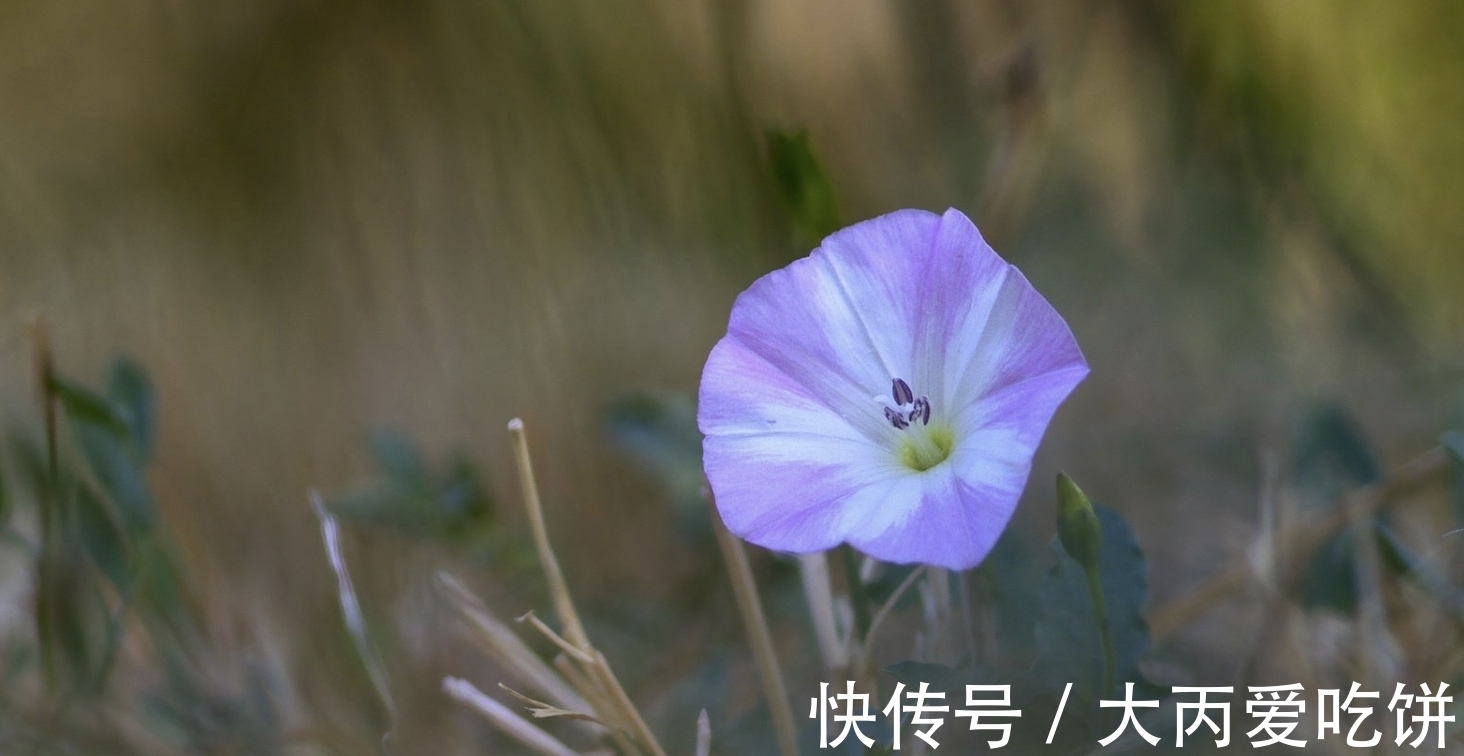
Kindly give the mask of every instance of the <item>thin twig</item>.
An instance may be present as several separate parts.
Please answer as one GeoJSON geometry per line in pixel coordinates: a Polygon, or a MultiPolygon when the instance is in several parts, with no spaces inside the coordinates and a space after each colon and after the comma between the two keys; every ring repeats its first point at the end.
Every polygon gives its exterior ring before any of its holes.
{"type": "Polygon", "coordinates": [[[397,709],[389,688],[383,662],[368,638],[365,620],[341,548],[338,523],[325,507],[318,491],[311,489],[310,496],[312,505],[321,525],[322,535],[330,565],[337,579],[337,586],[344,621],[361,660],[375,689],[390,716],[390,728],[387,734],[395,730],[398,718],[397,709]]]}
{"type": "Polygon", "coordinates": [[[876,613],[871,621],[868,635],[861,649],[861,656],[859,664],[859,670],[866,670],[871,662],[873,643],[886,619],[891,613],[895,605],[926,571],[925,566],[917,566],[906,576],[876,613]]]}
{"type": "Polygon", "coordinates": [[[526,705],[530,713],[535,719],[554,718],[588,722],[604,726],[603,722],[593,715],[582,711],[567,710],[557,706],[531,698],[499,682],[498,687],[526,705]]]}
{"type": "Polygon", "coordinates": [[[711,748],[711,730],[707,710],[702,708],[697,720],[697,732],[695,752],[695,756],[710,756],[711,748]]]}
{"type": "Polygon", "coordinates": [[[800,571],[805,597],[810,610],[813,627],[826,674],[835,679],[841,679],[847,671],[849,660],[848,644],[839,635],[832,588],[826,552],[815,552],[799,556],[800,571]]]}
{"type": "Polygon", "coordinates": [[[545,625],[531,612],[519,619],[526,620],[581,665],[592,684],[581,690],[588,695],[593,690],[599,692],[609,712],[620,716],[607,716],[607,710],[595,709],[605,722],[614,722],[611,733],[623,750],[635,755],[644,750],[655,756],[666,756],[664,751],[615,675],[602,653],[592,646],[575,607],[566,582],[549,541],[522,420],[515,418],[507,425],[512,437],[517,468],[535,544],[553,603],[564,629],[564,639],[545,625]],[[634,740],[627,740],[616,732],[622,728],[629,730],[634,740]]]}
{"type": "Polygon", "coordinates": [[[753,576],[741,541],[728,531],[709,495],[707,499],[718,542],[726,562],[738,605],[759,671],[768,705],[783,756],[797,756],[796,733],[792,713],[753,576]]]}
{"type": "Polygon", "coordinates": [[[560,707],[569,710],[587,710],[593,707],[574,690],[572,679],[567,685],[564,679],[533,651],[505,624],[494,616],[482,602],[449,574],[440,572],[437,576],[437,584],[452,600],[462,616],[478,631],[478,635],[500,663],[516,672],[519,679],[560,707]]]}
{"type": "Polygon", "coordinates": [[[590,653],[575,646],[563,638],[536,616],[534,612],[530,611],[516,619],[516,622],[529,624],[573,659],[583,664],[594,664],[594,658],[590,653]]]}
{"type": "Polygon", "coordinates": [[[667,756],[638,710],[631,700],[602,653],[596,649],[592,649],[596,661],[588,669],[610,695],[613,702],[621,710],[634,736],[636,742],[651,752],[652,756],[667,756]]]}
{"type": "Polygon", "coordinates": [[[446,677],[443,681],[443,691],[454,699],[475,709],[507,735],[541,756],[579,756],[575,752],[547,733],[502,704],[484,694],[469,682],[455,677],[446,677]]]}
{"type": "Polygon", "coordinates": [[[589,648],[590,643],[573,603],[565,578],[548,541],[546,526],[527,441],[523,420],[514,417],[507,425],[512,437],[514,455],[532,535],[545,576],[548,589],[557,614],[564,628],[564,636],[573,644],[583,649],[589,648]]]}

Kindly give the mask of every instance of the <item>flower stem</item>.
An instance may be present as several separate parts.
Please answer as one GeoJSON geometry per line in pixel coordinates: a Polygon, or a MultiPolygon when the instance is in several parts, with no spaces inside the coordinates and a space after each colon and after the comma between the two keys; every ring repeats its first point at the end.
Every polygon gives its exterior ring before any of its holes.
{"type": "Polygon", "coordinates": [[[742,542],[727,529],[709,495],[708,498],[714,530],[728,568],[735,595],[764,688],[764,692],[783,756],[797,756],[796,733],[793,716],[772,642],[770,633],[759,599],[757,589],[742,542]]]}
{"type": "Polygon", "coordinates": [[[1094,611],[1095,623],[1099,632],[1103,658],[1104,680],[1103,695],[1111,695],[1115,686],[1115,655],[1112,636],[1098,567],[1094,566],[1084,566],[1090,598],[1094,611]]]}
{"type": "Polygon", "coordinates": [[[853,636],[860,645],[865,643],[870,627],[871,620],[867,603],[864,599],[858,564],[858,555],[852,547],[846,544],[839,547],[839,555],[845,574],[849,599],[853,613],[853,636]]]}

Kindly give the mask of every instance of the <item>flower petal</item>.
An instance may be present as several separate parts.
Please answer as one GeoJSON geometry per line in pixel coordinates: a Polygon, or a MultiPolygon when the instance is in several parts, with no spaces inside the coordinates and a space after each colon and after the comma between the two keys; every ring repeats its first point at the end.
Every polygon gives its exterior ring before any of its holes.
{"type": "Polygon", "coordinates": [[[847,540],[858,549],[882,560],[895,563],[924,563],[956,570],[968,569],[980,563],[994,546],[1008,522],[1025,481],[1025,470],[1019,478],[996,479],[973,483],[959,476],[954,466],[942,465],[923,474],[908,476],[894,493],[905,507],[904,515],[892,521],[871,523],[871,527],[851,532],[847,540]]]}
{"type": "Polygon", "coordinates": [[[885,561],[930,563],[958,569],[975,565],[988,553],[1011,516],[1029,474],[1032,456],[1056,407],[1088,371],[1067,325],[1017,270],[1000,259],[965,216],[952,209],[943,215],[904,210],[861,223],[830,236],[812,255],[758,280],[735,302],[727,335],[711,351],[701,385],[698,424],[705,435],[704,466],[724,521],[735,534],[771,549],[807,552],[847,542],[885,561]],[[950,425],[955,443],[948,460],[922,472],[910,469],[895,454],[907,438],[886,419],[881,398],[897,377],[931,398],[937,420],[950,425]]]}

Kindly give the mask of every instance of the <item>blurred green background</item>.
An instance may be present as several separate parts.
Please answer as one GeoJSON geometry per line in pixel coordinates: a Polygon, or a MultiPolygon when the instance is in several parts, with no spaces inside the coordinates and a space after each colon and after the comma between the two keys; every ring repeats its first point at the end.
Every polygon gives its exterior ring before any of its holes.
{"type": "MultiPolygon", "coordinates": [[[[493,678],[431,588],[437,568],[465,577],[506,617],[545,605],[531,565],[504,423],[520,415],[528,424],[554,542],[605,649],[652,718],[683,734],[712,689],[733,713],[754,707],[756,689],[729,594],[695,515],[615,441],[615,403],[630,394],[689,399],[739,290],[817,244],[788,211],[765,132],[800,133],[827,171],[843,223],[904,207],[963,209],[1069,320],[1094,370],[1053,421],[1014,527],[1038,545],[1051,536],[1052,474],[1066,468],[1090,494],[1127,514],[1149,556],[1156,605],[1184,595],[1252,542],[1269,460],[1291,458],[1293,439],[1319,406],[1338,407],[1369,437],[1385,470],[1425,450],[1464,410],[1464,45],[1464,6],[1453,2],[1053,2],[851,3],[822,0],[555,2],[336,0],[66,2],[11,1],[0,11],[0,398],[11,437],[42,438],[29,324],[44,316],[60,373],[99,387],[114,356],[126,354],[149,373],[157,391],[156,447],[147,474],[197,626],[180,661],[160,666],[157,635],[128,628],[108,684],[57,703],[34,663],[34,569],[23,545],[0,551],[0,628],[9,650],[0,736],[5,753],[354,753],[374,750],[385,718],[343,628],[308,489],[348,498],[381,475],[369,442],[413,444],[449,489],[461,482],[467,515],[444,525],[376,512],[352,522],[347,550],[403,712],[392,739],[395,753],[487,753],[505,745],[437,691],[443,673],[493,678]]],[[[1160,651],[1204,684],[1227,684],[1247,654],[1259,603],[1242,601],[1167,638],[1160,651]]],[[[793,658],[809,643],[785,565],[759,557],[782,647],[793,658]]],[[[9,530],[34,542],[38,510],[15,495],[9,530]]]]}

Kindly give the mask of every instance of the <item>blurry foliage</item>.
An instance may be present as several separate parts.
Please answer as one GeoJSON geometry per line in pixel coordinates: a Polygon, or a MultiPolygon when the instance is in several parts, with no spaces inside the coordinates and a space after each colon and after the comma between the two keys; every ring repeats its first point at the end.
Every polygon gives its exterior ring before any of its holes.
{"type": "MultiPolygon", "coordinates": [[[[1084,705],[1075,711],[1097,710],[1096,705],[1085,705],[1101,698],[1111,698],[1115,691],[1104,691],[1101,647],[1093,607],[1082,567],[1054,540],[1055,565],[1046,575],[1037,598],[1040,611],[1035,631],[1040,654],[1037,674],[1060,691],[1064,683],[1074,682],[1074,701],[1084,705]]],[[[1115,685],[1120,687],[1126,682],[1144,683],[1137,664],[1149,648],[1148,627],[1143,615],[1148,599],[1148,572],[1143,553],[1123,516],[1108,507],[1095,507],[1104,538],[1099,557],[1099,569],[1115,652],[1115,685]]]]}
{"type": "Polygon", "coordinates": [[[1440,443],[1450,457],[1454,467],[1456,493],[1455,494],[1455,503],[1456,521],[1464,526],[1464,434],[1457,431],[1449,431],[1441,436],[1440,443]]]}
{"type": "Polygon", "coordinates": [[[779,198],[790,219],[801,235],[804,245],[815,245],[842,226],[833,185],[813,151],[807,130],[788,132],[769,128],[765,133],[765,143],[779,198]]]}
{"type": "Polygon", "coordinates": [[[332,496],[328,503],[333,513],[348,520],[387,528],[409,537],[447,543],[484,542],[496,523],[494,502],[487,492],[474,465],[461,455],[454,458],[444,471],[432,470],[411,440],[395,431],[380,429],[369,434],[369,446],[380,473],[380,479],[332,496]]]}
{"type": "MultiPolygon", "coordinates": [[[[36,569],[36,637],[6,639],[0,751],[122,752],[98,711],[133,703],[118,690],[140,689],[169,745],[194,753],[278,751],[285,726],[307,727],[306,739],[374,747],[376,734],[342,738],[332,712],[359,704],[353,679],[310,644],[321,623],[336,623],[302,575],[322,568],[315,539],[294,539],[296,496],[323,470],[350,469],[349,434],[377,412],[423,420],[429,446],[533,404],[569,446],[546,483],[586,507],[570,534],[610,576],[651,557],[642,520],[602,493],[623,468],[598,457],[599,401],[635,382],[662,381],[686,392],[737,288],[848,220],[900,206],[973,208],[987,235],[1069,313],[1096,371],[1051,433],[1048,451],[1099,469],[1153,531],[1154,582],[1175,585],[1249,522],[1252,450],[1269,445],[1264,418],[1320,387],[1346,391],[1386,452],[1436,431],[1424,415],[1441,384],[1457,392],[1464,224],[1455,207],[1464,170],[1458,4],[1437,0],[1402,5],[1325,2],[977,4],[823,7],[801,3],[574,5],[260,2],[244,14],[220,4],[23,4],[10,13],[0,99],[7,105],[0,292],[14,314],[42,308],[87,336],[80,350],[150,349],[182,417],[165,480],[185,483],[186,512],[211,526],[192,531],[228,590],[202,592],[182,566],[148,476],[160,429],[152,384],[135,364],[118,361],[97,386],[58,376],[47,384],[65,416],[56,459],[41,434],[10,427],[0,477],[2,548],[36,569]],[[320,685],[289,709],[268,675],[250,666],[242,692],[221,690],[193,668],[199,611],[238,622],[320,685]],[[90,702],[55,717],[21,710],[41,669],[90,702]],[[108,675],[143,634],[143,669],[124,680],[108,675]],[[1232,467],[1196,451],[1195,438],[1223,438],[1232,467]],[[258,579],[269,600],[238,594],[239,574],[258,579]]],[[[342,518],[433,550],[480,556],[499,579],[529,560],[521,538],[497,520],[484,473],[460,457],[433,466],[407,437],[382,430],[370,438],[380,477],[330,499],[342,518]]],[[[683,399],[633,397],[607,411],[612,439],[657,475],[691,544],[707,543],[694,409],[683,399]]],[[[1310,558],[1299,596],[1311,607],[1345,611],[1357,604],[1356,546],[1375,545],[1389,577],[1409,580],[1457,617],[1457,568],[1410,544],[1404,524],[1379,514],[1367,545],[1344,532],[1310,558]]],[[[1035,660],[1040,594],[1062,583],[1017,523],[970,582],[997,616],[999,648],[1019,666],[1035,660]]],[[[1383,469],[1359,420],[1332,407],[1297,428],[1291,492],[1321,514],[1383,469]]],[[[632,666],[655,685],[683,673],[714,689],[731,675],[660,657],[717,611],[722,575],[706,570],[657,624],[640,623],[632,666]]],[[[1190,662],[1224,669],[1248,653],[1241,609],[1185,647],[1190,662]]],[[[728,703],[713,719],[719,751],[763,753],[765,712],[728,703]]],[[[424,751],[460,752],[476,745],[429,705],[415,719],[424,751]]],[[[1441,439],[1460,465],[1456,504],[1464,523],[1464,440],[1454,432],[1441,439]]],[[[862,595],[878,603],[907,572],[886,567],[862,595]]],[[[782,580],[767,601],[780,608],[796,580],[782,580]]],[[[372,561],[377,577],[402,567],[388,555],[372,561]]],[[[414,615],[417,648],[438,645],[414,615]]],[[[644,581],[665,580],[679,565],[654,565],[644,581]]],[[[1431,636],[1404,650],[1450,647],[1431,636]]]]}
{"type": "MultiPolygon", "coordinates": [[[[1342,497],[1351,490],[1377,482],[1381,477],[1381,470],[1368,443],[1350,416],[1339,406],[1328,404],[1317,408],[1300,424],[1295,444],[1293,480],[1295,489],[1302,502],[1315,509],[1331,510],[1342,505],[1342,497]]],[[[1303,605],[1329,608],[1345,614],[1354,612],[1357,600],[1355,535],[1349,530],[1331,538],[1320,547],[1312,559],[1301,588],[1303,605]]]]}
{"type": "Polygon", "coordinates": [[[706,482],[702,470],[702,437],[697,427],[695,403],[685,396],[641,392],[624,396],[611,402],[605,412],[605,423],[612,442],[645,466],[661,484],[674,508],[675,515],[683,533],[695,542],[709,543],[712,536],[710,516],[705,499],[706,482]]]}
{"type": "MultiPolygon", "coordinates": [[[[38,659],[53,718],[83,714],[69,704],[79,698],[94,701],[112,696],[112,674],[129,634],[141,632],[166,684],[146,690],[138,703],[159,712],[177,712],[172,724],[152,731],[182,747],[208,753],[249,742],[279,742],[281,736],[275,716],[258,707],[272,706],[269,694],[246,703],[205,683],[197,654],[206,647],[198,608],[168,532],[160,523],[145,470],[152,456],[157,407],[151,380],[141,366],[123,357],[112,364],[102,392],[45,368],[44,402],[59,409],[69,434],[49,423],[42,440],[11,429],[11,457],[26,485],[23,500],[32,505],[40,524],[38,545],[14,530],[6,530],[8,538],[35,560],[35,654],[28,650],[29,639],[10,638],[10,659],[38,659]],[[207,708],[221,713],[240,708],[253,714],[229,717],[224,723],[203,714],[207,708]]],[[[0,716],[0,727],[23,731],[22,722],[0,716]]],[[[6,480],[1,496],[11,502],[17,493],[6,480]]],[[[102,727],[94,736],[111,739],[102,727]]]]}

